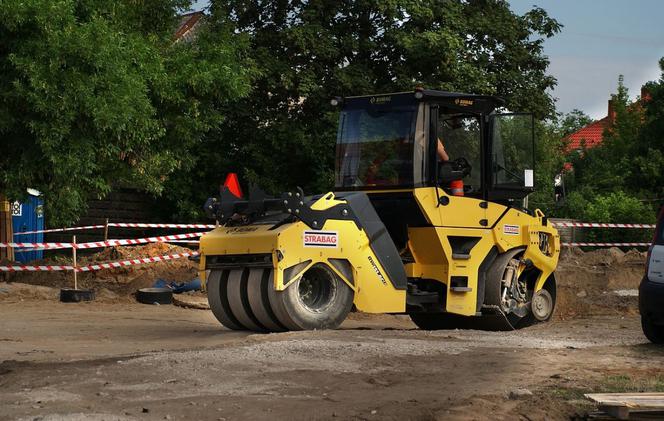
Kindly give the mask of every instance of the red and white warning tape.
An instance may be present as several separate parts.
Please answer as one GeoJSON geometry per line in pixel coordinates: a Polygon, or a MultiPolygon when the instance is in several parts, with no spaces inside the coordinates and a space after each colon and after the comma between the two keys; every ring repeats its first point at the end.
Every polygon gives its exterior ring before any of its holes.
{"type": "MultiPolygon", "coordinates": [[[[86,249],[99,248],[112,246],[133,245],[160,242],[185,243],[196,244],[200,241],[186,239],[200,237],[204,232],[191,233],[122,240],[112,240],[74,244],[70,243],[41,243],[19,242],[0,243],[0,248],[34,249],[63,249],[67,248],[86,249]]],[[[216,227],[215,225],[203,224],[179,224],[157,223],[108,223],[108,227],[131,228],[140,228],[211,229],[216,227]]],[[[652,224],[595,223],[579,222],[555,222],[553,226],[560,227],[601,228],[626,228],[651,229],[657,227],[652,224]]],[[[649,246],[649,243],[628,242],[620,243],[601,243],[576,242],[572,243],[563,243],[562,246],[571,247],[636,247],[649,246]]],[[[19,232],[14,235],[87,230],[103,228],[107,225],[91,225],[75,227],[19,232]]],[[[33,268],[21,270],[71,270],[70,266],[7,266],[1,268],[33,268]],[[54,269],[41,269],[43,268],[56,268],[54,269]]]]}
{"type": "Polygon", "coordinates": [[[643,247],[650,246],[650,243],[636,242],[612,243],[597,243],[577,242],[572,243],[563,243],[560,245],[567,247],[643,247]]]}
{"type": "Polygon", "coordinates": [[[63,232],[73,231],[86,230],[98,229],[106,227],[103,225],[91,225],[89,226],[84,226],[64,228],[51,229],[31,231],[15,232],[14,235],[36,234],[39,233],[63,232]]]}
{"type": "Polygon", "coordinates": [[[0,248],[5,248],[9,247],[14,248],[21,248],[44,249],[59,249],[72,248],[73,244],[71,243],[26,243],[28,242],[16,243],[11,242],[9,243],[0,243],[0,248]]]}
{"type": "Polygon", "coordinates": [[[109,223],[108,226],[110,227],[133,228],[167,228],[206,229],[212,229],[216,227],[215,225],[203,224],[179,224],[157,223],[109,223]]]}
{"type": "Polygon", "coordinates": [[[152,263],[196,256],[200,253],[193,251],[192,252],[178,253],[174,254],[143,258],[120,261],[106,263],[102,263],[76,267],[69,265],[42,265],[38,266],[24,265],[0,266],[0,272],[36,271],[68,271],[85,272],[124,267],[148,263],[152,263]]]}
{"type": "Polygon", "coordinates": [[[65,265],[41,265],[37,266],[29,265],[14,265],[10,266],[0,266],[0,272],[6,272],[29,271],[65,271],[74,270],[73,266],[65,265]]]}
{"type": "Polygon", "coordinates": [[[165,242],[175,240],[180,240],[199,237],[206,232],[198,232],[196,233],[176,234],[172,235],[152,237],[136,239],[121,239],[96,242],[80,243],[75,245],[72,243],[0,243],[0,248],[8,248],[6,247],[19,248],[48,249],[59,249],[68,248],[85,249],[98,248],[123,245],[133,245],[158,242],[165,242]]]}
{"type": "MultiPolygon", "coordinates": [[[[184,229],[213,229],[217,225],[209,224],[186,224],[164,223],[108,223],[108,227],[129,228],[161,228],[184,229]]],[[[657,227],[653,224],[634,224],[612,223],[566,222],[552,222],[552,226],[561,227],[601,228],[624,228],[651,229],[657,227]]],[[[85,226],[62,228],[17,232],[13,235],[20,235],[41,233],[62,232],[98,229],[104,228],[107,225],[91,225],[85,226]]]]}
{"type": "Polygon", "coordinates": [[[653,224],[634,224],[612,223],[598,223],[576,222],[556,222],[552,224],[556,227],[572,227],[595,228],[632,228],[647,229],[651,229],[657,226],[653,224]]]}
{"type": "MultiPolygon", "coordinates": [[[[109,223],[107,227],[132,228],[162,228],[185,229],[212,229],[216,227],[215,225],[205,224],[179,224],[157,223],[109,223]]],[[[94,225],[62,228],[38,230],[31,231],[15,232],[14,235],[20,235],[44,233],[64,232],[86,230],[101,229],[106,227],[106,225],[94,225]]]]}
{"type": "Polygon", "coordinates": [[[174,254],[128,260],[82,266],[76,268],[76,272],[82,272],[95,271],[105,269],[117,268],[148,263],[152,263],[196,256],[200,253],[193,251],[192,252],[178,253],[174,254]]]}
{"type": "Polygon", "coordinates": [[[104,247],[126,245],[133,245],[158,242],[165,242],[175,240],[180,240],[199,237],[206,232],[198,232],[196,233],[178,234],[172,235],[152,237],[136,239],[128,239],[124,240],[120,239],[116,240],[110,240],[98,242],[92,242],[76,244],[77,249],[99,248],[104,247]]]}

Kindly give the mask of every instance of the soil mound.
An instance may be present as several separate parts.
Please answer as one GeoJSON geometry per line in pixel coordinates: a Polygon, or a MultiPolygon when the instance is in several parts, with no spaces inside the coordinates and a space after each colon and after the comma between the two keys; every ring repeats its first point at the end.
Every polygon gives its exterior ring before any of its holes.
{"type": "MultiPolygon", "coordinates": [[[[157,279],[181,282],[190,281],[198,276],[196,263],[185,258],[181,258],[172,260],[103,270],[92,272],[82,272],[78,274],[78,287],[97,291],[97,296],[106,301],[124,301],[138,289],[152,286],[157,279]]],[[[189,249],[165,243],[153,243],[145,245],[125,247],[125,246],[110,247],[95,254],[81,256],[78,260],[78,266],[116,261],[129,260],[148,257],[154,257],[179,253],[192,252],[189,249]]],[[[65,272],[18,272],[8,274],[7,280],[13,283],[18,283],[49,287],[55,289],[73,286],[73,275],[71,271],[65,272]]],[[[71,259],[63,256],[60,256],[32,263],[36,265],[56,265],[71,264],[71,259]]]]}
{"type": "Polygon", "coordinates": [[[615,247],[585,252],[579,248],[563,248],[561,254],[556,276],[558,286],[556,316],[562,319],[593,315],[616,314],[638,314],[638,296],[634,294],[625,294],[625,290],[632,291],[637,289],[645,271],[646,253],[635,250],[625,252],[615,247]]]}

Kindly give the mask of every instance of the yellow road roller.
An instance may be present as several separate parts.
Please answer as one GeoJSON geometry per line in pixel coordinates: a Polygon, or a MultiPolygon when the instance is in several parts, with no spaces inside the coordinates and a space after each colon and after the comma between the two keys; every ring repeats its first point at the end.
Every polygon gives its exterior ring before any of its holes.
{"type": "Polygon", "coordinates": [[[408,315],[421,329],[473,328],[495,330],[512,330],[551,318],[556,300],[555,270],[560,252],[559,235],[540,210],[527,210],[527,197],[534,189],[535,144],[533,115],[522,113],[498,113],[505,101],[497,97],[420,89],[410,92],[334,98],[331,104],[340,108],[336,148],[335,186],[332,192],[309,196],[299,188],[272,197],[253,187],[246,199],[238,197],[226,187],[204,204],[208,216],[218,221],[219,227],[200,238],[200,263],[211,309],[222,325],[233,330],[276,331],[338,328],[351,311],[408,315]]]}

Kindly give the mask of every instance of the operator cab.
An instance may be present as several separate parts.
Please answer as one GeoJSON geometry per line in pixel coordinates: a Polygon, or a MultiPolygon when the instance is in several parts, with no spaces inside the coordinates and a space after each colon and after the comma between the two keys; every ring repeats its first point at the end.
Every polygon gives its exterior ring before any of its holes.
{"type": "Polygon", "coordinates": [[[495,110],[503,105],[504,101],[497,97],[428,90],[410,92],[334,99],[342,108],[339,120],[336,155],[335,191],[361,190],[366,192],[411,190],[415,188],[439,186],[449,192],[451,181],[463,180],[463,195],[507,204],[523,198],[533,191],[534,147],[534,134],[533,117],[529,114],[498,114],[495,110]],[[450,160],[443,161],[437,152],[439,141],[443,146],[450,160]]]}

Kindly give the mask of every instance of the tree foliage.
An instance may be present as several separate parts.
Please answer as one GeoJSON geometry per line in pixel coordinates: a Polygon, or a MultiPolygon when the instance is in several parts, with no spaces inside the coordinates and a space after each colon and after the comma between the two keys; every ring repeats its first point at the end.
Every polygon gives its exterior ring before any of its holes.
{"type": "Polygon", "coordinates": [[[555,201],[554,180],[557,175],[561,172],[565,162],[563,139],[565,130],[563,123],[556,119],[552,119],[544,122],[536,122],[535,133],[536,138],[535,147],[535,192],[530,195],[528,203],[529,207],[534,209],[539,207],[547,216],[555,216],[558,209],[555,201]]]}
{"type": "MultiPolygon", "coordinates": [[[[546,91],[555,85],[555,79],[545,72],[549,61],[542,53],[542,40],[555,34],[561,26],[541,8],[534,8],[523,16],[514,14],[505,0],[466,1],[454,0],[407,1],[366,0],[354,2],[325,0],[313,2],[301,1],[280,2],[233,0],[212,2],[210,19],[214,28],[230,27],[249,38],[251,58],[258,68],[250,95],[234,104],[219,133],[209,140],[210,155],[206,159],[217,165],[207,172],[208,185],[219,184],[225,171],[239,171],[245,182],[253,182],[276,192],[299,185],[311,192],[329,189],[333,183],[334,149],[337,113],[328,103],[331,97],[411,90],[420,85],[433,89],[505,96],[509,109],[534,112],[540,117],[553,115],[554,102],[546,91]]],[[[199,193],[190,192],[191,203],[205,199],[199,193]]]]}
{"type": "Polygon", "coordinates": [[[565,114],[558,116],[557,126],[559,133],[564,137],[569,135],[579,130],[584,127],[593,122],[593,119],[582,111],[577,109],[573,109],[573,110],[565,114]]]}
{"type": "Polygon", "coordinates": [[[246,63],[240,59],[242,44],[237,36],[226,30],[200,35],[208,41],[195,46],[172,42],[179,12],[191,2],[184,0],[147,1],[61,0],[7,0],[0,3],[0,131],[3,149],[0,159],[0,191],[20,199],[28,186],[41,190],[48,205],[47,215],[51,224],[66,224],[76,221],[91,197],[103,197],[113,186],[128,185],[159,194],[172,171],[193,166],[193,158],[187,153],[209,131],[219,126],[223,119],[222,107],[248,90],[246,63]]]}
{"type": "MultiPolygon", "coordinates": [[[[572,153],[569,158],[574,170],[567,177],[568,190],[572,191],[560,213],[565,216],[601,222],[652,223],[655,219],[657,210],[664,201],[664,58],[660,62],[663,77],[645,85],[650,97],[631,102],[621,75],[618,85],[617,93],[612,96],[615,118],[604,134],[602,145],[572,153]]],[[[648,233],[633,233],[590,233],[593,238],[605,240],[648,240],[648,233]]]]}
{"type": "Polygon", "coordinates": [[[505,0],[358,1],[278,2],[235,0],[212,3],[207,23],[194,44],[172,42],[178,12],[190,4],[188,0],[142,1],[64,0],[8,0],[0,4],[0,97],[0,132],[6,152],[0,158],[0,190],[18,199],[28,185],[45,193],[51,225],[74,222],[90,197],[102,197],[114,186],[130,185],[163,196],[163,209],[171,218],[197,219],[202,203],[230,171],[238,171],[244,180],[277,191],[299,185],[312,192],[331,188],[337,113],[327,102],[334,96],[410,90],[419,85],[437,89],[504,96],[508,109],[535,112],[540,118],[554,115],[554,103],[547,91],[556,80],[545,72],[549,61],[542,53],[542,42],[560,30],[560,25],[537,6],[522,16],[514,14],[505,0]]]}

